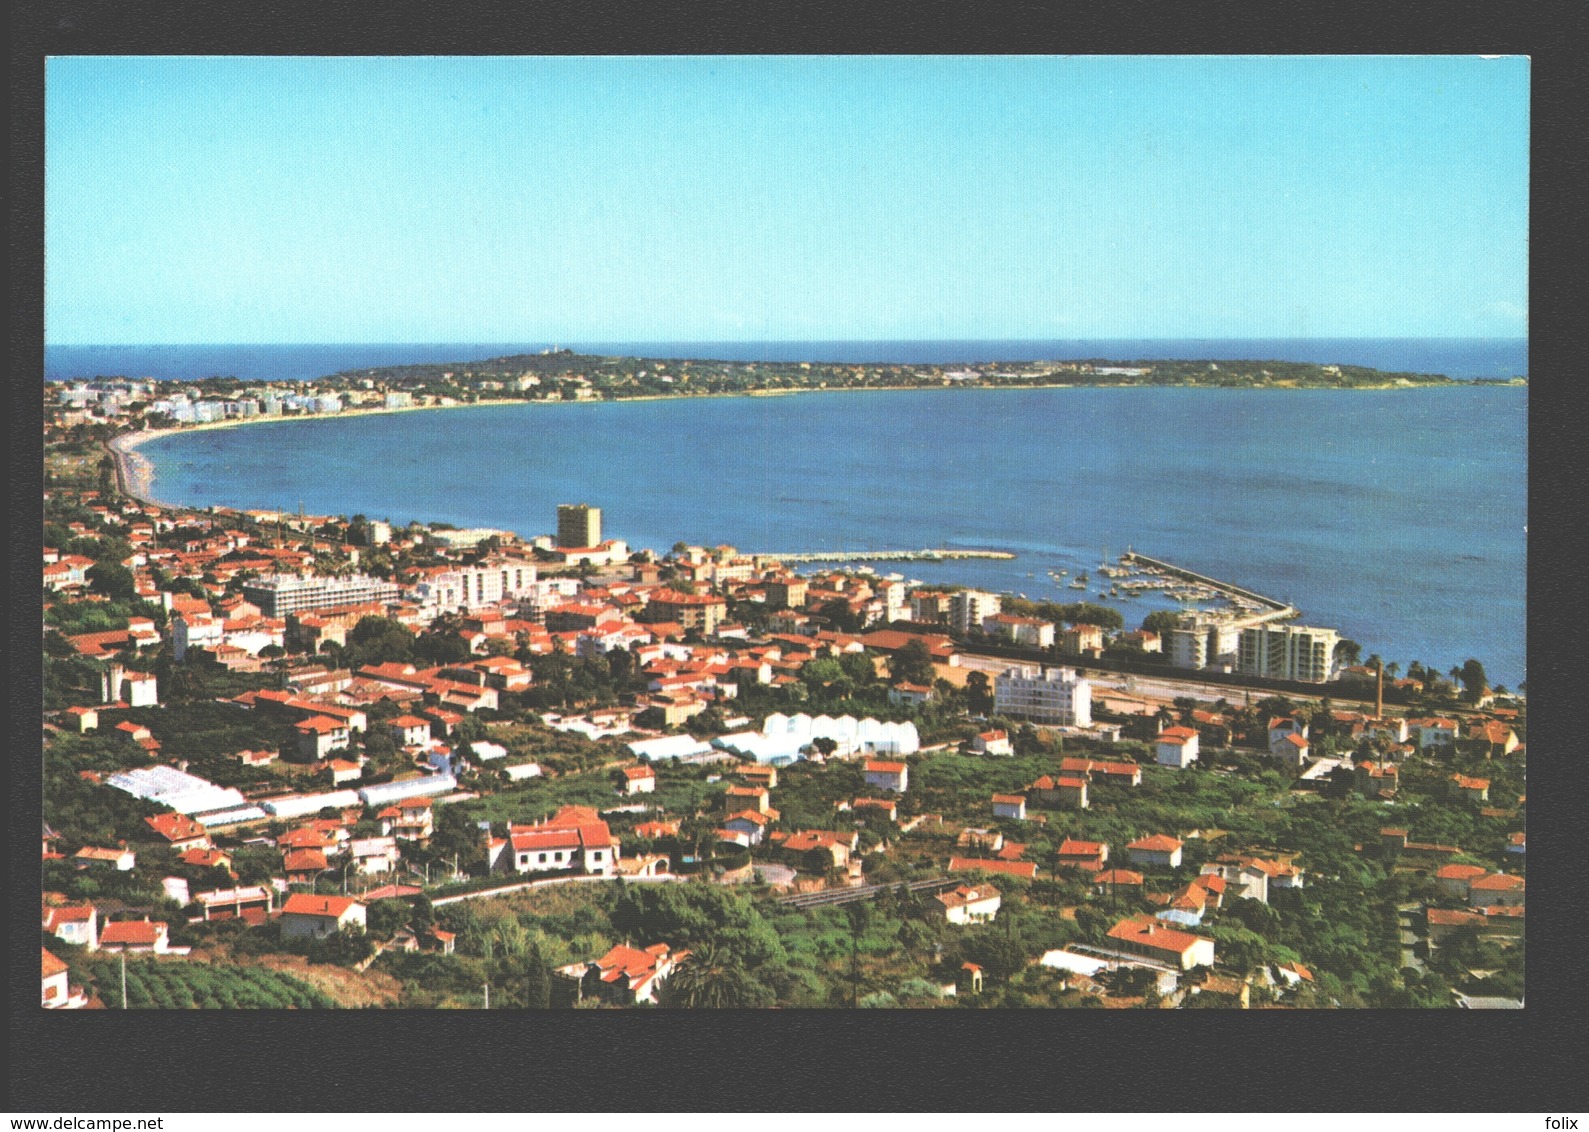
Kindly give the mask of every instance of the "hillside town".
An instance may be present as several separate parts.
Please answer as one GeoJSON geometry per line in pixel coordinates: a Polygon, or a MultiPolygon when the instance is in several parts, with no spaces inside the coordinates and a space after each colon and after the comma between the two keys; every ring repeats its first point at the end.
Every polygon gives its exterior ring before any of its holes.
{"type": "Polygon", "coordinates": [[[1102,568],[1111,587],[1185,593],[1183,606],[1128,626],[1116,608],[919,583],[874,566],[790,560],[723,546],[632,547],[605,529],[600,505],[564,503],[543,535],[281,511],[187,510],[151,503],[117,438],[143,426],[408,404],[372,381],[361,402],[331,394],[205,397],[117,380],[59,387],[45,416],[42,1001],[47,1008],[326,1007],[528,1008],[711,1007],[1497,1008],[1523,1005],[1527,699],[1489,683],[1477,658],[1445,668],[1372,656],[1283,603],[1133,552],[1102,568]]]}

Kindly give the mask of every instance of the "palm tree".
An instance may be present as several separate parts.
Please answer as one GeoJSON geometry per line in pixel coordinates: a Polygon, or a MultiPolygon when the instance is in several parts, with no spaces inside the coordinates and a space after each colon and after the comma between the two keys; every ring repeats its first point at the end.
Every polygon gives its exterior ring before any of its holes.
{"type": "Polygon", "coordinates": [[[748,1005],[753,1001],[757,984],[737,957],[713,938],[692,947],[659,990],[662,1004],[669,1007],[692,1009],[710,1008],[721,1009],[748,1005]]]}

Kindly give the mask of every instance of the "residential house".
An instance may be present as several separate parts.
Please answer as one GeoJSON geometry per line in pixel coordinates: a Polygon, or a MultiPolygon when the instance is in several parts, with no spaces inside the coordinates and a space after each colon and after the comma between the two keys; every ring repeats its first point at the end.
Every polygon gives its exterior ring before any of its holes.
{"type": "Polygon", "coordinates": [[[86,846],[76,852],[73,859],[82,867],[110,867],[118,871],[130,871],[135,867],[136,859],[134,852],[124,845],[113,848],[86,846]]]}
{"type": "Polygon", "coordinates": [[[1170,836],[1155,833],[1127,844],[1128,855],[1133,864],[1164,868],[1177,868],[1181,865],[1183,844],[1180,840],[1170,836]]]}
{"type": "Polygon", "coordinates": [[[930,702],[933,696],[932,686],[901,682],[890,688],[888,695],[890,705],[922,706],[930,702]]]}
{"type": "Polygon", "coordinates": [[[1474,907],[1485,908],[1494,906],[1511,907],[1522,907],[1525,902],[1525,878],[1512,874],[1495,873],[1472,880],[1469,884],[1468,900],[1474,907]]]}
{"type": "Polygon", "coordinates": [[[735,811],[746,808],[754,809],[759,812],[766,813],[771,809],[769,791],[763,787],[732,785],[727,788],[724,797],[724,806],[730,810],[735,811]]]}
{"type": "Polygon", "coordinates": [[[106,922],[99,932],[99,947],[102,951],[165,954],[169,948],[169,931],[166,922],[143,920],[127,920],[106,922]]]}
{"type": "Polygon", "coordinates": [[[689,952],[672,950],[668,945],[658,943],[642,950],[623,945],[615,946],[599,959],[571,964],[557,969],[557,974],[575,983],[575,1000],[593,998],[615,1005],[632,1005],[656,1002],[657,990],[689,952]]]}
{"type": "Polygon", "coordinates": [[[992,804],[995,817],[1016,820],[1026,820],[1026,800],[1023,794],[999,794],[992,794],[992,804]]]}
{"type": "Polygon", "coordinates": [[[1166,729],[1158,734],[1156,741],[1156,757],[1159,765],[1182,769],[1198,759],[1198,733],[1190,727],[1178,726],[1166,729]]]}
{"type": "Polygon", "coordinates": [[[434,814],[431,799],[424,797],[414,797],[401,800],[396,804],[380,811],[379,816],[387,833],[400,840],[421,842],[430,839],[434,829],[434,814]]]}
{"type": "Polygon", "coordinates": [[[950,859],[948,866],[949,872],[976,871],[1005,874],[1030,879],[1036,878],[1037,865],[1031,862],[1011,861],[1001,859],[971,858],[955,856],[950,859]]]}
{"type": "Polygon", "coordinates": [[[79,904],[55,905],[46,904],[42,908],[42,931],[66,942],[93,950],[98,944],[96,908],[90,903],[79,904]]]}
{"type": "Polygon", "coordinates": [[[352,858],[355,870],[362,875],[373,875],[395,871],[400,861],[400,853],[395,835],[351,839],[348,846],[348,853],[352,858]]]}
{"type": "Polygon", "coordinates": [[[389,734],[399,747],[422,747],[429,744],[432,737],[430,720],[416,715],[402,714],[387,720],[386,725],[389,734]]]}
{"type": "Polygon", "coordinates": [[[1130,870],[1114,868],[1100,871],[1093,877],[1093,890],[1096,894],[1113,896],[1121,889],[1140,890],[1144,884],[1144,874],[1130,870]]]}
{"type": "Polygon", "coordinates": [[[866,786],[897,792],[906,792],[908,785],[908,766],[905,762],[870,759],[863,763],[866,786]]]}
{"type": "Polygon", "coordinates": [[[273,888],[268,885],[252,885],[205,891],[194,894],[192,901],[200,906],[202,919],[206,921],[238,918],[256,926],[266,923],[274,905],[273,888]]]}
{"type": "Polygon", "coordinates": [[[1185,970],[1200,966],[1212,966],[1215,961],[1215,944],[1213,940],[1168,927],[1152,916],[1135,916],[1120,921],[1107,933],[1112,946],[1185,970]]]}
{"type": "Polygon", "coordinates": [[[1063,868],[1069,868],[1096,873],[1101,871],[1108,859],[1108,846],[1104,843],[1077,840],[1067,838],[1063,841],[1058,850],[1058,865],[1063,868]]]}
{"type": "Polygon", "coordinates": [[[533,825],[509,825],[504,866],[517,873],[569,871],[598,876],[613,876],[620,858],[619,844],[595,810],[587,807],[565,806],[550,818],[533,825]]]}
{"type": "Polygon", "coordinates": [[[289,884],[312,885],[317,877],[330,868],[326,853],[320,848],[288,849],[283,855],[283,874],[289,884]]]}
{"type": "Polygon", "coordinates": [[[297,751],[300,761],[315,762],[325,759],[332,751],[347,749],[350,743],[350,730],[346,722],[323,715],[317,715],[294,723],[298,741],[297,751]]]}
{"type": "Polygon", "coordinates": [[[1452,784],[1452,792],[1458,796],[1470,802],[1481,802],[1489,800],[1489,787],[1491,782],[1487,779],[1471,777],[1458,773],[1451,775],[1449,780],[1452,784]]]}
{"type": "Polygon", "coordinates": [[[283,905],[280,920],[282,939],[316,939],[335,934],[345,929],[363,930],[366,925],[366,906],[355,898],[340,896],[325,896],[294,892],[283,905]]]}
{"type": "Polygon", "coordinates": [[[1271,742],[1270,755],[1285,766],[1294,770],[1302,770],[1307,764],[1311,750],[1309,741],[1303,734],[1293,731],[1271,742]]]}
{"type": "Polygon", "coordinates": [[[186,814],[157,814],[143,820],[175,850],[181,853],[190,849],[213,849],[208,830],[186,814]]]}
{"type": "Polygon", "coordinates": [[[1007,731],[1000,729],[992,729],[978,734],[970,742],[969,749],[971,754],[988,755],[1013,755],[1013,748],[1007,731]]]}
{"type": "Polygon", "coordinates": [[[88,995],[82,988],[71,986],[69,982],[69,969],[66,963],[45,949],[41,948],[41,1006],[48,1009],[80,1009],[88,1004],[88,995]]]}
{"type": "Polygon", "coordinates": [[[1004,843],[1003,833],[995,829],[973,828],[962,829],[956,839],[956,848],[983,850],[996,853],[1001,849],[1004,843]]]}
{"type": "Polygon", "coordinates": [[[1469,901],[1469,887],[1472,882],[1487,875],[1488,870],[1478,865],[1452,863],[1440,867],[1433,875],[1435,882],[1446,895],[1465,901],[1469,901]]]}
{"type": "Polygon", "coordinates": [[[806,855],[820,851],[829,857],[833,868],[842,868],[848,865],[851,855],[858,847],[859,835],[857,831],[847,833],[819,830],[807,830],[781,836],[774,834],[774,840],[788,855],[802,861],[806,855]]]}
{"type": "Polygon", "coordinates": [[[633,795],[643,793],[654,793],[656,785],[656,776],[654,770],[649,766],[625,767],[623,773],[625,778],[624,791],[626,795],[633,795]]]}
{"type": "Polygon", "coordinates": [[[858,810],[879,811],[890,821],[898,821],[898,803],[895,799],[857,798],[851,803],[851,810],[858,810]]]}
{"type": "Polygon", "coordinates": [[[1054,780],[1054,793],[1058,804],[1066,808],[1079,809],[1089,808],[1088,781],[1082,777],[1060,776],[1054,780]]]}
{"type": "Polygon", "coordinates": [[[748,847],[760,845],[773,818],[768,814],[764,814],[754,810],[745,810],[730,816],[723,821],[723,828],[727,831],[742,835],[748,840],[748,847]]]}

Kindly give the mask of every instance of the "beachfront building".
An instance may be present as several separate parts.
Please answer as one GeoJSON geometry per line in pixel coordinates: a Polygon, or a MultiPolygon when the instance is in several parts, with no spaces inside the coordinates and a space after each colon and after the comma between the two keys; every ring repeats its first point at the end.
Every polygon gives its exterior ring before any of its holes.
{"type": "Polygon", "coordinates": [[[291,612],[348,605],[396,603],[400,598],[401,590],[396,584],[368,576],[331,577],[280,574],[260,577],[243,583],[243,595],[246,600],[260,609],[263,617],[280,618],[291,612]]]}
{"type": "Polygon", "coordinates": [[[1332,674],[1335,649],[1341,638],[1335,631],[1291,624],[1271,624],[1251,627],[1240,631],[1237,670],[1244,674],[1315,683],[1327,682],[1332,674]]]}
{"type": "Polygon", "coordinates": [[[995,714],[1042,724],[1086,727],[1091,725],[1091,684],[1078,676],[1074,669],[1022,665],[1009,667],[995,678],[995,714]]]}

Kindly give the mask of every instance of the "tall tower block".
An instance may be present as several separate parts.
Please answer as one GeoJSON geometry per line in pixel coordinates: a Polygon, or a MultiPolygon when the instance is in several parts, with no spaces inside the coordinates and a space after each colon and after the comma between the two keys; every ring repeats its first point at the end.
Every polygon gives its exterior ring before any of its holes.
{"type": "Polygon", "coordinates": [[[556,539],[558,547],[594,547],[602,542],[601,509],[581,503],[559,505],[557,509],[557,528],[556,539]]]}

